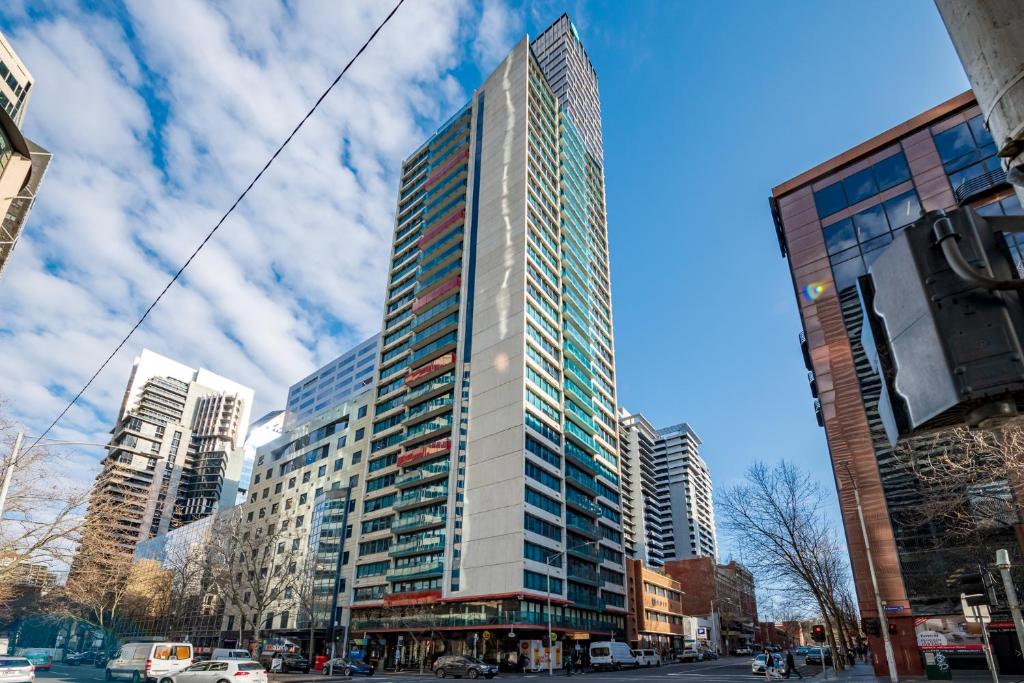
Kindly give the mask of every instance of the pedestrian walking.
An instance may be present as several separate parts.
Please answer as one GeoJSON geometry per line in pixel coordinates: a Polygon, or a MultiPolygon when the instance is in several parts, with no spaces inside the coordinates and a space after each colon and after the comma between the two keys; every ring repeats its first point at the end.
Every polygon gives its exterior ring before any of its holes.
{"type": "Polygon", "coordinates": [[[518,657],[518,668],[520,673],[524,674],[527,672],[528,660],[524,653],[520,653],[518,657]]]}
{"type": "Polygon", "coordinates": [[[566,676],[572,676],[573,672],[574,660],[571,652],[568,657],[566,657],[565,664],[566,676]]]}
{"type": "Polygon", "coordinates": [[[846,649],[847,660],[850,667],[853,667],[856,663],[856,659],[854,654],[852,648],[848,647],[846,649]]]}
{"type": "Polygon", "coordinates": [[[803,678],[802,673],[797,669],[794,656],[792,650],[787,650],[786,657],[786,672],[785,676],[788,680],[791,676],[794,671],[801,680],[803,678]]]}

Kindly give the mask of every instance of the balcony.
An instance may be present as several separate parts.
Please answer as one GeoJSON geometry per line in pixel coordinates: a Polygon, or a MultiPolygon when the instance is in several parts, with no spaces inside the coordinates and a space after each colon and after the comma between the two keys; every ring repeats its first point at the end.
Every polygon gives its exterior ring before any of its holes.
{"type": "Polygon", "coordinates": [[[601,509],[600,505],[592,501],[582,494],[571,488],[567,488],[565,498],[566,504],[578,510],[590,515],[601,516],[601,509]]]}
{"type": "Polygon", "coordinates": [[[991,193],[1007,185],[1006,172],[1001,168],[1000,167],[964,181],[954,189],[954,194],[957,201],[961,206],[970,201],[991,193]]]}
{"type": "Polygon", "coordinates": [[[566,572],[567,579],[578,582],[587,584],[596,587],[600,586],[602,582],[598,574],[594,569],[576,566],[572,566],[571,563],[566,572]]]}
{"type": "Polygon", "coordinates": [[[570,591],[567,596],[568,600],[573,603],[575,607],[588,609],[592,609],[596,611],[603,612],[606,608],[605,602],[595,595],[582,592],[570,591]]]}
{"type": "Polygon", "coordinates": [[[577,474],[571,470],[567,470],[566,475],[566,482],[579,487],[594,496],[602,495],[603,491],[597,483],[587,477],[577,474]]]}
{"type": "Polygon", "coordinates": [[[599,562],[602,560],[593,545],[578,545],[569,548],[565,551],[569,554],[582,559],[592,562],[599,562]]]}
{"type": "Polygon", "coordinates": [[[577,519],[568,519],[566,522],[566,528],[585,537],[595,540],[601,538],[600,533],[595,523],[579,518],[577,519]]]}
{"type": "Polygon", "coordinates": [[[392,568],[386,575],[387,581],[396,581],[411,580],[439,576],[444,573],[444,563],[440,560],[435,560],[408,566],[392,568]]]}
{"type": "Polygon", "coordinates": [[[390,546],[388,553],[390,557],[400,557],[431,552],[442,551],[445,547],[445,537],[442,535],[432,537],[419,539],[390,546]]]}
{"type": "Polygon", "coordinates": [[[400,489],[407,488],[417,484],[447,477],[450,471],[450,464],[448,460],[431,463],[418,469],[403,473],[397,476],[394,485],[400,489]]]}
{"type": "Polygon", "coordinates": [[[446,523],[446,519],[444,515],[436,514],[419,514],[414,516],[396,520],[392,525],[391,530],[395,533],[402,533],[409,532],[442,526],[446,523]]]}
{"type": "Polygon", "coordinates": [[[447,486],[432,486],[405,492],[394,502],[393,506],[396,511],[443,500],[447,500],[448,494],[448,490],[447,486]]]}

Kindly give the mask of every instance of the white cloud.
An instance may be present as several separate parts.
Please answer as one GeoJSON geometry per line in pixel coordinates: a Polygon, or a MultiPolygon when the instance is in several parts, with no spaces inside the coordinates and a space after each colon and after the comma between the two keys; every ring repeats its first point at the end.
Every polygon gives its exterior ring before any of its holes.
{"type": "Polygon", "coordinates": [[[520,14],[511,10],[502,0],[484,0],[482,14],[477,34],[473,43],[474,55],[484,73],[489,73],[508,52],[516,40],[521,37],[523,24],[520,14]]]}
{"type": "MultiPolygon", "coordinates": [[[[45,427],[124,333],[391,6],[371,0],[359,2],[251,0],[154,2],[127,0],[120,16],[58,2],[30,20],[20,1],[0,9],[6,34],[37,80],[26,118],[27,134],[54,153],[36,208],[0,284],[0,391],[17,417],[37,431],[45,427]]],[[[134,355],[144,346],[193,366],[203,366],[256,389],[255,417],[283,403],[285,386],[378,329],[400,161],[468,97],[452,74],[464,57],[467,35],[483,68],[490,68],[509,45],[518,22],[501,4],[486,0],[482,13],[466,0],[418,0],[406,3],[153,314],[52,436],[102,442],[116,412],[134,355]]]]}

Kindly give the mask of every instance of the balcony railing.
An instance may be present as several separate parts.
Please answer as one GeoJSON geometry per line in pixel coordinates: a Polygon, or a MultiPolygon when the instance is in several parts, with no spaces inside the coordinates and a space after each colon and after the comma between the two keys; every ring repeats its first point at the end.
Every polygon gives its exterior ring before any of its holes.
{"type": "Polygon", "coordinates": [[[440,477],[448,474],[450,470],[450,462],[446,461],[431,463],[418,469],[403,473],[397,476],[395,482],[395,486],[401,488],[410,486],[417,483],[431,479],[440,477]]]}
{"type": "Polygon", "coordinates": [[[444,549],[445,545],[445,537],[442,535],[421,539],[417,539],[408,542],[392,545],[389,549],[388,554],[392,557],[397,557],[430,552],[435,552],[444,549]]]}
{"type": "Polygon", "coordinates": [[[954,191],[955,198],[960,205],[1007,184],[1006,173],[1002,168],[998,168],[969,179],[963,181],[954,191]]]}
{"type": "Polygon", "coordinates": [[[444,565],[442,560],[436,560],[407,566],[392,568],[387,574],[386,578],[390,581],[401,580],[426,577],[443,574],[444,570],[444,565]]]}
{"type": "Polygon", "coordinates": [[[392,525],[391,530],[395,533],[401,533],[438,526],[445,524],[445,516],[437,514],[419,514],[414,516],[396,520],[392,525]]]}
{"type": "Polygon", "coordinates": [[[447,499],[448,495],[448,487],[444,487],[434,486],[408,491],[398,498],[394,503],[394,507],[397,509],[405,508],[442,499],[447,499]]]}

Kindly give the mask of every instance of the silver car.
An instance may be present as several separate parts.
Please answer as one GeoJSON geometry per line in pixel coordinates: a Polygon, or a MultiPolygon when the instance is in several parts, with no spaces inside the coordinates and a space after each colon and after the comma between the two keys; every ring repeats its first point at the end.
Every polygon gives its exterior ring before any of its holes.
{"type": "MultiPolygon", "coordinates": [[[[765,664],[769,655],[763,654],[759,654],[752,660],[751,665],[752,674],[757,675],[765,675],[765,664]]],[[[774,653],[770,655],[773,660],[773,666],[776,671],[781,671],[784,661],[781,655],[774,653]]]]}
{"type": "Polygon", "coordinates": [[[211,660],[198,663],[178,672],[160,678],[158,683],[268,683],[268,677],[262,665],[255,661],[233,660],[211,660]]]}
{"type": "Polygon", "coordinates": [[[25,657],[0,656],[0,681],[7,683],[34,683],[35,679],[35,666],[25,657]]]}

